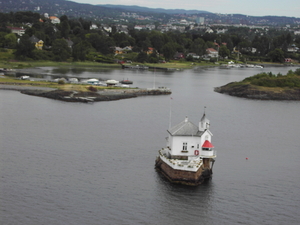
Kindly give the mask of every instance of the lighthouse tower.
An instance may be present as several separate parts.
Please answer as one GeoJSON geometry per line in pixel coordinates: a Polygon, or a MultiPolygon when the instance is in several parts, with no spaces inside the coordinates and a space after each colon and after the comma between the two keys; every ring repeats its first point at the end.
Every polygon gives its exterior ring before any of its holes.
{"type": "Polygon", "coordinates": [[[205,114],[205,111],[199,123],[199,130],[202,131],[208,130],[210,125],[210,122],[207,118],[205,114]]]}
{"type": "Polygon", "coordinates": [[[212,168],[216,157],[216,153],[212,144],[211,141],[213,135],[209,129],[210,127],[210,122],[207,118],[204,112],[198,126],[189,121],[188,117],[178,124],[172,127],[168,130],[167,147],[163,148],[159,151],[159,155],[156,161],[156,168],[162,172],[168,179],[174,182],[182,183],[192,185],[197,185],[201,183],[206,179],[210,178],[212,174],[212,168]]]}

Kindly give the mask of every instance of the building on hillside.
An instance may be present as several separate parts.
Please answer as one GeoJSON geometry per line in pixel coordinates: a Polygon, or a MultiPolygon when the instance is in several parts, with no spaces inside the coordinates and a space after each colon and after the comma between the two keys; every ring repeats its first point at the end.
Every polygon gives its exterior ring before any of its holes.
{"type": "Polygon", "coordinates": [[[72,48],[74,43],[74,42],[69,39],[65,39],[69,48],[72,48]]]}
{"type": "Polygon", "coordinates": [[[43,48],[44,42],[36,37],[37,36],[32,35],[29,39],[32,43],[34,43],[36,48],[40,50],[44,49],[43,48]]]}
{"type": "Polygon", "coordinates": [[[20,36],[23,36],[21,35],[25,34],[25,29],[22,27],[6,27],[12,31],[12,33],[14,33],[20,36]]]}
{"type": "Polygon", "coordinates": [[[288,46],[287,51],[287,52],[294,53],[298,52],[299,50],[299,48],[294,44],[290,46],[288,46]]]}
{"type": "Polygon", "coordinates": [[[96,24],[92,24],[90,27],[90,30],[97,29],[98,29],[98,26],[96,24]]]}
{"type": "Polygon", "coordinates": [[[227,32],[229,30],[224,28],[222,29],[217,29],[216,32],[218,34],[223,34],[227,32]]]}
{"type": "Polygon", "coordinates": [[[103,26],[102,28],[105,32],[110,33],[112,32],[112,27],[108,26],[103,26]]]}
{"type": "Polygon", "coordinates": [[[135,25],[134,28],[135,30],[139,30],[146,29],[146,26],[144,25],[135,25]]]}
{"type": "Polygon", "coordinates": [[[207,56],[213,58],[217,58],[218,56],[218,51],[212,48],[207,48],[206,51],[207,56]]]}
{"type": "Polygon", "coordinates": [[[55,16],[50,16],[49,19],[50,19],[52,24],[59,24],[60,23],[60,19],[55,16]]]}
{"type": "Polygon", "coordinates": [[[127,46],[122,49],[125,51],[132,51],[132,46],[127,46]]]}
{"type": "Polygon", "coordinates": [[[187,57],[190,56],[194,59],[198,59],[201,57],[195,53],[189,53],[188,52],[187,57]]]}
{"type": "Polygon", "coordinates": [[[155,52],[155,49],[151,47],[148,47],[147,54],[149,55],[155,52]]]}
{"type": "Polygon", "coordinates": [[[123,48],[119,47],[115,47],[114,52],[116,54],[123,54],[123,48]]]}
{"type": "Polygon", "coordinates": [[[209,33],[210,34],[215,32],[210,28],[208,28],[205,32],[205,33],[209,33]]]}
{"type": "Polygon", "coordinates": [[[285,63],[292,63],[294,61],[290,58],[286,58],[284,59],[285,63]]]}
{"type": "Polygon", "coordinates": [[[198,25],[203,25],[205,21],[205,18],[203,17],[197,17],[195,21],[198,25]]]}
{"type": "Polygon", "coordinates": [[[185,58],[184,54],[179,52],[178,52],[174,55],[174,59],[178,59],[177,60],[185,58]]]}
{"type": "Polygon", "coordinates": [[[172,182],[195,186],[200,184],[212,177],[212,169],[216,156],[216,152],[211,142],[212,137],[213,135],[209,129],[210,124],[204,112],[198,126],[190,122],[187,117],[180,123],[172,127],[168,130],[167,147],[163,148],[160,150],[155,162],[155,168],[163,174],[168,179],[172,182]]]}
{"type": "Polygon", "coordinates": [[[125,26],[120,26],[122,25],[116,27],[116,31],[119,33],[124,33],[128,35],[129,32],[127,27],[125,26]]]}

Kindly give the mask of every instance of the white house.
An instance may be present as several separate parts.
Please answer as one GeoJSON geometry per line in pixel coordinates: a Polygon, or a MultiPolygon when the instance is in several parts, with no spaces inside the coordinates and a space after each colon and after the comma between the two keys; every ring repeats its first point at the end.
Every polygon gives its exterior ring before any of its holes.
{"type": "Polygon", "coordinates": [[[196,156],[204,157],[209,156],[213,156],[214,154],[213,148],[211,142],[212,133],[209,130],[209,121],[204,114],[199,123],[199,127],[189,121],[186,116],[185,120],[169,129],[168,131],[169,135],[168,140],[168,154],[171,158],[186,159],[196,156]]]}
{"type": "Polygon", "coordinates": [[[12,33],[14,33],[20,36],[23,36],[21,35],[25,34],[25,29],[22,27],[8,27],[6,28],[11,29],[12,33]]]}
{"type": "Polygon", "coordinates": [[[210,28],[209,27],[206,31],[206,33],[214,33],[214,31],[210,28]]]}
{"type": "Polygon", "coordinates": [[[174,126],[168,130],[167,147],[163,148],[159,151],[159,155],[156,159],[155,168],[159,171],[172,182],[193,185],[201,184],[205,179],[211,178],[213,165],[216,157],[216,153],[214,147],[211,143],[212,134],[209,129],[210,124],[204,112],[198,126],[189,121],[187,117],[180,123],[174,126]]]}
{"type": "Polygon", "coordinates": [[[92,24],[90,27],[91,30],[96,29],[98,29],[98,26],[96,24],[92,24]]]}
{"type": "Polygon", "coordinates": [[[112,27],[107,26],[103,26],[103,30],[109,33],[113,32],[112,31],[112,27]]]}
{"type": "Polygon", "coordinates": [[[50,16],[49,19],[50,19],[52,24],[59,24],[60,23],[60,19],[58,17],[54,16],[50,16]]]}
{"type": "Polygon", "coordinates": [[[206,53],[209,57],[214,58],[218,57],[218,51],[212,48],[208,48],[207,50],[206,48],[206,53]]]}
{"type": "Polygon", "coordinates": [[[290,52],[294,53],[298,51],[300,49],[295,45],[294,44],[290,46],[287,48],[288,53],[289,52],[290,52]]]}

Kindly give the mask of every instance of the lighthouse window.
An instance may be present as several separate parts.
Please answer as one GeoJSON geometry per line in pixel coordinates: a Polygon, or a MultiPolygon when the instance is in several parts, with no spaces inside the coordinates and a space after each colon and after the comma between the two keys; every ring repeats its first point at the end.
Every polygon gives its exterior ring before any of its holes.
{"type": "Polygon", "coordinates": [[[186,151],[187,149],[187,143],[185,141],[183,144],[183,149],[181,150],[186,151]]]}

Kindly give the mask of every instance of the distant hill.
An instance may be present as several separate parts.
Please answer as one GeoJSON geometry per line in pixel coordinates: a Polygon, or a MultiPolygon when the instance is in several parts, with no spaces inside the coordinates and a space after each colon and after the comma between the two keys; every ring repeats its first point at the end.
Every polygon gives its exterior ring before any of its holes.
{"type": "Polygon", "coordinates": [[[211,12],[200,10],[194,10],[176,9],[171,9],[153,8],[143,7],[134,5],[130,6],[122,5],[102,4],[97,5],[99,6],[103,6],[109,8],[119,9],[128,11],[141,12],[145,12],[149,13],[149,12],[153,13],[157,13],[176,14],[206,14],[211,13],[211,12]]]}
{"type": "Polygon", "coordinates": [[[49,1],[41,0],[18,0],[2,1],[0,0],[0,12],[5,13],[21,11],[30,11],[42,14],[47,12],[49,15],[53,15],[60,16],[65,15],[73,17],[93,18],[97,19],[105,17],[113,17],[121,14],[121,12],[117,9],[108,8],[103,6],[97,6],[89,4],[82,4],[70,1],[64,0],[53,0],[49,1]]]}
{"type": "MultiPolygon", "coordinates": [[[[0,0],[0,13],[5,13],[24,11],[30,11],[41,14],[47,13],[50,15],[60,16],[65,15],[71,18],[81,18],[97,22],[106,23],[110,23],[113,21],[124,21],[123,13],[137,13],[140,18],[128,17],[125,19],[130,23],[134,23],[138,20],[138,23],[150,23],[154,21],[159,21],[159,23],[167,23],[172,18],[178,19],[178,14],[182,15],[186,15],[186,19],[190,15],[196,15],[200,17],[205,17],[205,22],[208,24],[225,24],[229,25],[233,24],[256,25],[284,26],[288,24],[294,25],[292,24],[300,25],[300,18],[290,17],[268,16],[260,17],[238,14],[217,14],[206,11],[198,10],[170,9],[152,8],[137,6],[113,5],[109,4],[99,5],[83,4],[74,2],[70,0],[53,0],[49,1],[41,0],[0,0]],[[140,20],[143,16],[148,18],[146,20],[140,20]]],[[[0,15],[0,23],[1,21],[1,14],[0,15]]]]}

